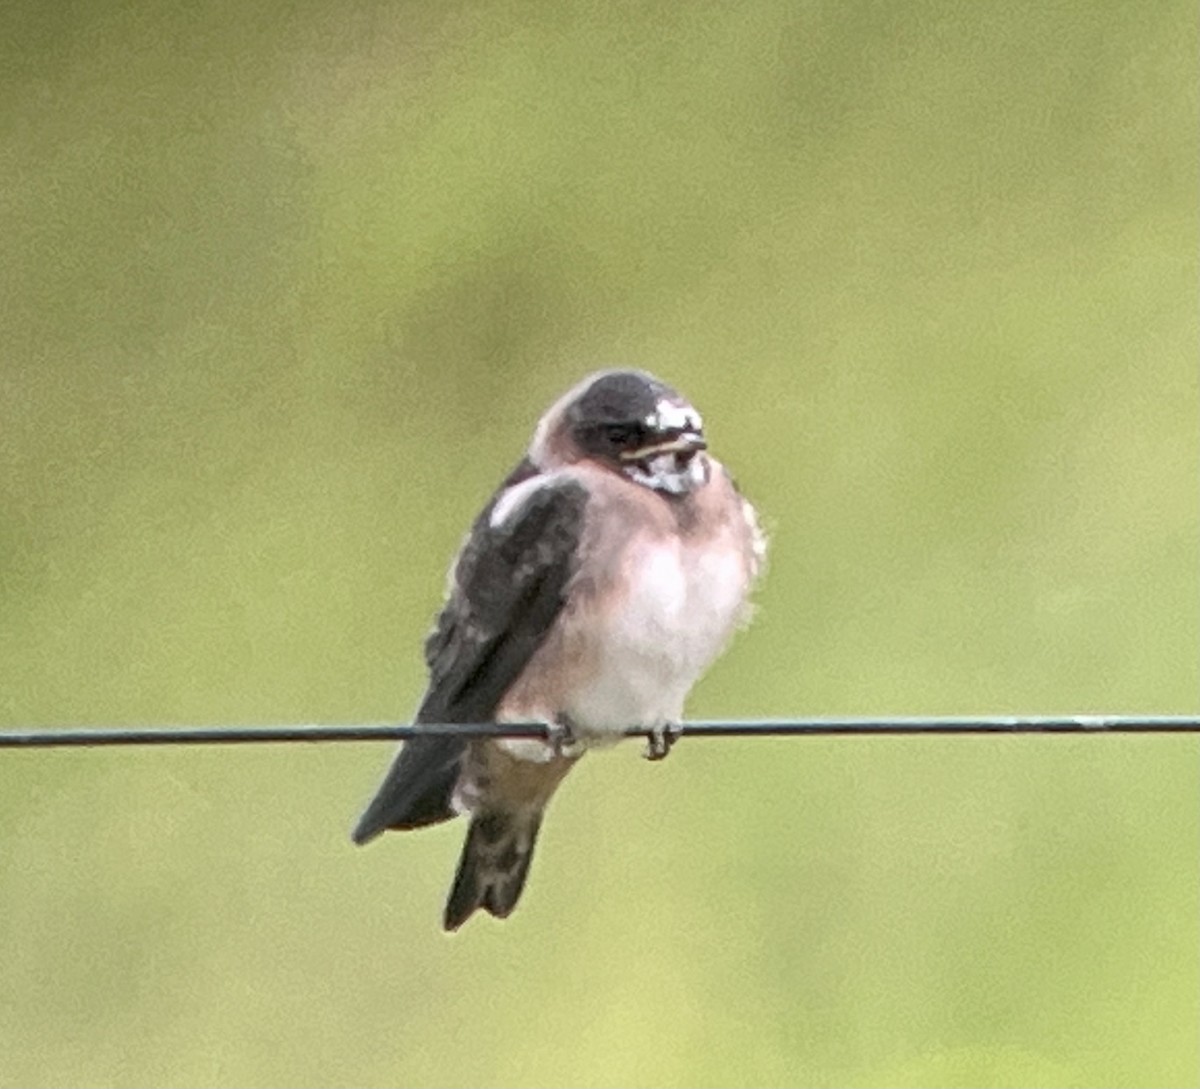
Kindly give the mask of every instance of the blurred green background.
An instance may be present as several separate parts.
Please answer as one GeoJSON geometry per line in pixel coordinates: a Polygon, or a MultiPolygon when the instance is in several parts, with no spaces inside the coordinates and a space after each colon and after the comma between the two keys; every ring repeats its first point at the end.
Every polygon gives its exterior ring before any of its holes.
{"type": "MultiPolygon", "coordinates": [[[[1197,410],[1197,22],[1191,1],[1020,3],[282,3],[15,2],[0,17],[0,725],[404,721],[424,687],[420,649],[459,538],[551,399],[595,366],[642,365],[684,389],[706,414],[712,443],[763,510],[774,546],[756,621],[694,693],[691,716],[1200,711],[1200,423],[1197,410]]],[[[1192,738],[686,741],[663,766],[643,763],[636,743],[586,761],[553,803],[521,909],[503,925],[480,918],[451,938],[438,928],[462,824],[351,848],[347,833],[393,753],[390,745],[8,753],[0,801],[0,1083],[7,1085],[431,1085],[1196,1086],[1200,1075],[1200,758],[1192,738]]]]}

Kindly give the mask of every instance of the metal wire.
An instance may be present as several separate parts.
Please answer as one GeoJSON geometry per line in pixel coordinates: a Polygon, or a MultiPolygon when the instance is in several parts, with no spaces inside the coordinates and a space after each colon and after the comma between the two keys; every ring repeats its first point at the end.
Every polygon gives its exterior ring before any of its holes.
{"type": "MultiPolygon", "coordinates": [[[[1137,734],[1200,733],[1200,716],[1090,714],[1084,715],[908,717],[846,717],[740,720],[695,720],[671,726],[671,737],[724,737],[869,736],[1025,734],[1137,734]]],[[[519,738],[552,739],[556,731],[542,723],[419,724],[322,725],[318,724],[214,727],[94,728],[80,727],[0,730],[0,748],[23,749],[126,746],[399,741],[421,736],[458,736],[470,738],[519,738]]],[[[627,737],[650,737],[652,730],[635,726],[622,732],[627,737]]]]}

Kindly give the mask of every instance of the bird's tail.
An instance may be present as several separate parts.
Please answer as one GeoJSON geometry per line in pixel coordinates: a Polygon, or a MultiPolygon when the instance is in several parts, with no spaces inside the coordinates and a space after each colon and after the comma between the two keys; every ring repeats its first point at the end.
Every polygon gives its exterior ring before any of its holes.
{"type": "Polygon", "coordinates": [[[477,908],[482,908],[498,918],[506,918],[516,906],[525,884],[542,817],[541,810],[483,811],[473,816],[466,837],[455,878],[445,907],[444,924],[446,930],[457,930],[477,908]]]}

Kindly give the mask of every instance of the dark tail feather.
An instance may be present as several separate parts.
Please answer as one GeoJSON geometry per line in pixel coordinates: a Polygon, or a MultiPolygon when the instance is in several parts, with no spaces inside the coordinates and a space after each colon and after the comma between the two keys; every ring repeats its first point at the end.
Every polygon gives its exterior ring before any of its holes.
{"type": "Polygon", "coordinates": [[[445,908],[444,925],[446,930],[457,930],[477,908],[482,908],[498,918],[506,918],[516,906],[525,884],[541,821],[541,811],[506,812],[492,811],[474,815],[469,827],[456,874],[445,908]]]}

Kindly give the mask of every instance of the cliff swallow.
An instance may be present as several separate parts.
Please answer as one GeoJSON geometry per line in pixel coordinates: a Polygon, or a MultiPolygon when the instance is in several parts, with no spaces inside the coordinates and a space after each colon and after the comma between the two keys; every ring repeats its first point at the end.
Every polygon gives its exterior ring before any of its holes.
{"type": "Polygon", "coordinates": [[[429,735],[404,742],[353,832],[354,842],[364,844],[387,829],[410,830],[468,813],[470,824],[443,916],[446,930],[456,930],[478,908],[504,919],[521,897],[545,807],[564,777],[587,749],[613,744],[630,726],[651,730],[648,757],[665,756],[689,691],[748,617],[748,599],[767,551],[754,509],[707,447],[702,417],[678,391],[642,371],[612,370],[592,374],[553,404],[537,424],[528,451],[480,512],[451,567],[445,602],[424,647],[429,680],[415,723],[542,722],[552,727],[551,739],[472,739],[429,735]]]}

